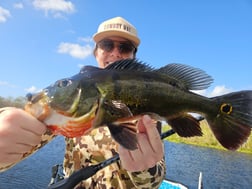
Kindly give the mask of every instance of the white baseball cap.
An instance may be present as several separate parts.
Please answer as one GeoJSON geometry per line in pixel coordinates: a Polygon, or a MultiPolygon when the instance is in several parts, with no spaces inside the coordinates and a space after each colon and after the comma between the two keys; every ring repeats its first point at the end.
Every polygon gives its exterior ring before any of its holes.
{"type": "Polygon", "coordinates": [[[100,41],[105,38],[113,36],[117,36],[125,38],[132,42],[137,48],[140,43],[140,40],[137,35],[137,31],[135,27],[130,23],[126,20],[121,17],[116,17],[111,19],[110,19],[103,22],[99,25],[97,33],[96,32],[93,36],[93,38],[96,43],[100,41]]]}

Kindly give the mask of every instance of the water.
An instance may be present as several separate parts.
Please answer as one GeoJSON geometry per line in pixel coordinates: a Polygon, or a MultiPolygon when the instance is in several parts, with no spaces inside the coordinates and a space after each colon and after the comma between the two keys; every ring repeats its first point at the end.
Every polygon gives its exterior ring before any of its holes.
{"type": "Polygon", "coordinates": [[[165,142],[167,172],[166,177],[172,180],[181,182],[187,186],[192,189],[197,189],[198,183],[199,173],[202,172],[203,186],[206,189],[247,189],[252,188],[252,155],[241,153],[229,151],[221,151],[213,149],[205,148],[182,144],[178,144],[165,142]]]}
{"type": "Polygon", "coordinates": [[[7,171],[0,173],[0,189],[20,188],[25,189],[40,189],[47,188],[48,183],[50,182],[51,174],[51,167],[56,164],[62,163],[64,154],[64,146],[65,142],[63,137],[58,137],[45,146],[36,153],[31,156],[7,171]]]}
{"type": "MultiPolygon", "coordinates": [[[[202,172],[203,176],[203,183],[204,189],[247,189],[252,187],[252,155],[250,155],[234,152],[221,151],[212,149],[197,147],[189,145],[165,142],[165,146],[167,167],[167,172],[166,177],[172,180],[180,182],[192,189],[197,189],[199,173],[202,172]]],[[[18,188],[35,189],[39,189],[46,188],[50,181],[51,173],[51,167],[56,164],[62,162],[64,153],[64,141],[63,137],[58,137],[53,141],[35,154],[9,170],[0,174],[0,189],[18,188]]]]}

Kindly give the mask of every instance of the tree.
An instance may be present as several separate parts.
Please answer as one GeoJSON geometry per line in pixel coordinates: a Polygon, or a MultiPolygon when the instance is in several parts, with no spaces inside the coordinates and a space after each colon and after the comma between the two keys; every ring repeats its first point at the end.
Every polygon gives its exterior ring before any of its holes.
{"type": "Polygon", "coordinates": [[[0,108],[4,107],[8,107],[8,106],[12,107],[23,108],[26,102],[26,98],[24,97],[20,97],[14,98],[10,97],[6,98],[0,96],[0,108]]]}

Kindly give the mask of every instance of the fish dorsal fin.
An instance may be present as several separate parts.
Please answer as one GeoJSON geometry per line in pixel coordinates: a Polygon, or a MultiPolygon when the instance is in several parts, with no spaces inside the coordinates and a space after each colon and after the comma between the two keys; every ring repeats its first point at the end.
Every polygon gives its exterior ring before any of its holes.
{"type": "Polygon", "coordinates": [[[155,69],[145,63],[136,59],[123,59],[125,60],[114,61],[116,62],[112,63],[105,68],[107,70],[125,70],[147,72],[152,71],[155,69]]]}
{"type": "Polygon", "coordinates": [[[79,73],[81,74],[91,71],[95,71],[100,70],[102,69],[94,66],[92,66],[86,65],[88,66],[84,66],[81,68],[79,73]]]}
{"type": "Polygon", "coordinates": [[[170,77],[174,78],[188,90],[201,90],[205,89],[209,87],[213,81],[212,77],[210,76],[202,70],[201,69],[192,67],[188,65],[181,64],[175,63],[171,63],[173,64],[169,64],[156,70],[156,72],[168,75],[170,77]]]}

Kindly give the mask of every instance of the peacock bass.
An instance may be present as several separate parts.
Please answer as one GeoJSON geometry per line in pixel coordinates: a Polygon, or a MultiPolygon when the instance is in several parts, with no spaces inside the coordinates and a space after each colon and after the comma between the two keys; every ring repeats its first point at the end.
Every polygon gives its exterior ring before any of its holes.
{"type": "Polygon", "coordinates": [[[187,65],[179,64],[169,64],[163,67],[156,69],[136,59],[126,59],[114,63],[103,69],[91,66],[86,66],[81,69],[79,73],[71,77],[62,79],[57,81],[52,85],[35,94],[29,94],[25,110],[46,124],[51,131],[55,134],[61,134],[67,137],[75,137],[87,134],[91,130],[98,127],[107,126],[109,129],[113,138],[120,144],[126,148],[132,150],[137,148],[135,121],[140,116],[144,114],[150,114],[153,119],[164,120],[172,127],[177,134],[183,137],[198,136],[202,135],[199,121],[189,113],[196,113],[202,115],[207,121],[214,135],[222,146],[230,150],[235,150],[246,141],[251,132],[252,122],[252,90],[248,90],[230,93],[222,96],[210,98],[191,92],[191,90],[199,90],[206,89],[214,80],[202,70],[187,65]]]}

